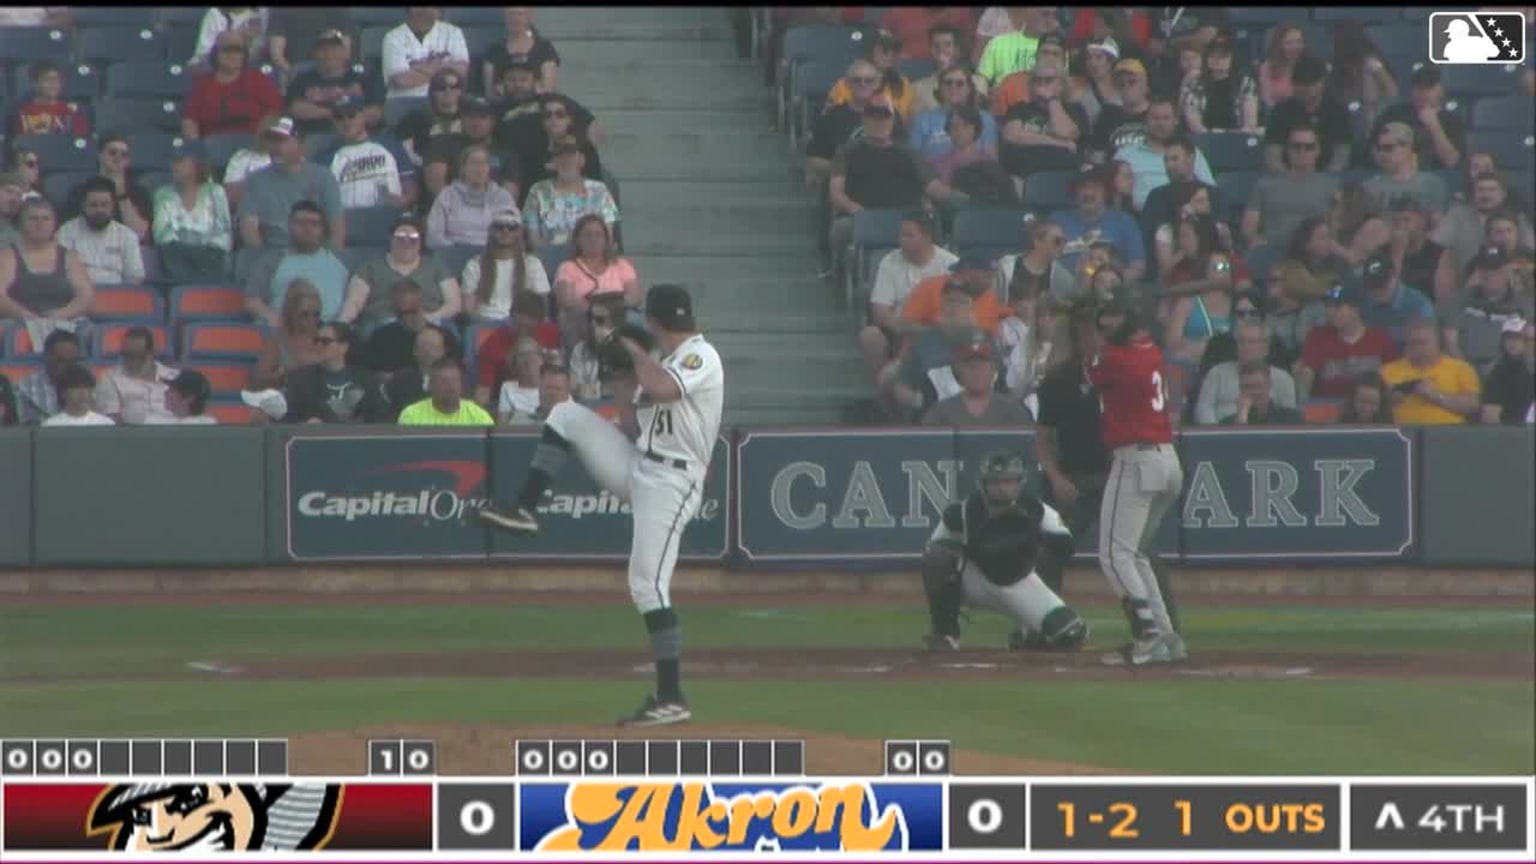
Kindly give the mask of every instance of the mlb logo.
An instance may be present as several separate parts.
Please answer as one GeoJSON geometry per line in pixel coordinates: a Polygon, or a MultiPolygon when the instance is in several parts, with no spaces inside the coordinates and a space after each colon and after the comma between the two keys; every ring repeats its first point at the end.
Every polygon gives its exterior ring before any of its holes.
{"type": "Polygon", "coordinates": [[[1482,65],[1521,64],[1525,58],[1525,20],[1523,12],[1433,12],[1428,20],[1429,56],[1435,64],[1482,65]]]}

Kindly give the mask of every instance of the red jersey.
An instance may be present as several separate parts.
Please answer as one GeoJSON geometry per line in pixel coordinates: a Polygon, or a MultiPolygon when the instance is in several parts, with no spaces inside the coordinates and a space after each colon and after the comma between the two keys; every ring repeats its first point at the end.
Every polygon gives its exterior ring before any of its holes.
{"type": "Polygon", "coordinates": [[[1316,376],[1310,393],[1313,398],[1346,399],[1354,393],[1354,377],[1362,372],[1379,371],[1387,363],[1397,359],[1398,353],[1390,336],[1381,330],[1367,326],[1354,344],[1346,343],[1333,327],[1324,325],[1314,328],[1308,335],[1301,353],[1301,363],[1312,369],[1316,376]]]}
{"type": "Polygon", "coordinates": [[[60,134],[82,137],[90,135],[90,126],[86,116],[77,103],[60,101],[46,102],[30,101],[21,105],[11,119],[15,134],[60,134]]]}
{"type": "Polygon", "coordinates": [[[545,350],[558,350],[561,346],[560,333],[557,325],[549,321],[542,321],[528,334],[518,331],[509,321],[483,337],[481,344],[476,347],[477,365],[476,385],[490,389],[493,404],[503,382],[515,376],[513,365],[517,343],[523,335],[529,335],[545,350]]]}
{"type": "Polygon", "coordinates": [[[1099,393],[1101,406],[1100,427],[1105,447],[1110,450],[1133,444],[1171,444],[1173,440],[1172,426],[1168,418],[1168,400],[1163,374],[1164,359],[1161,350],[1145,335],[1134,338],[1128,345],[1106,345],[1088,367],[1087,375],[1099,393]]]}

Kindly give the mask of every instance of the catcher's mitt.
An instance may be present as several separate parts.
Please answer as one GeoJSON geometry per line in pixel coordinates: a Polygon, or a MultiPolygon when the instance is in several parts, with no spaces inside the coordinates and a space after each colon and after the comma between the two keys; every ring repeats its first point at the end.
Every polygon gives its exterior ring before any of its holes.
{"type": "Polygon", "coordinates": [[[635,342],[647,351],[653,349],[653,338],[645,328],[630,324],[626,324],[616,328],[598,348],[601,380],[607,380],[632,374],[634,370],[633,358],[620,339],[627,338],[635,342]]]}

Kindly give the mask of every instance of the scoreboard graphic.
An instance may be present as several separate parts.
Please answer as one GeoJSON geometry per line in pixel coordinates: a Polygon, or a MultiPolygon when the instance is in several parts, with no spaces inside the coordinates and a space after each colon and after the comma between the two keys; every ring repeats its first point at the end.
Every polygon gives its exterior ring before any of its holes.
{"type": "Polygon", "coordinates": [[[286,741],[114,741],[28,740],[0,742],[0,853],[5,862],[180,860],[476,861],[611,860],[636,852],[658,860],[803,859],[965,861],[1140,860],[1386,861],[1413,860],[1530,861],[1533,853],[1533,784],[1529,778],[1164,778],[951,776],[948,741],[887,741],[883,774],[860,777],[814,777],[805,775],[803,741],[508,741],[508,761],[516,773],[501,777],[437,777],[437,744],[427,740],[368,741],[368,775],[356,777],[309,777],[290,774],[286,741]]]}

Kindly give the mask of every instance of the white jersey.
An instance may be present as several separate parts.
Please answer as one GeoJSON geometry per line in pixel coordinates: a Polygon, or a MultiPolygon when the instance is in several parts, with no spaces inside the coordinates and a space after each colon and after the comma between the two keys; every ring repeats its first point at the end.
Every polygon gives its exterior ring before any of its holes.
{"type": "Polygon", "coordinates": [[[411,97],[427,97],[429,85],[425,83],[415,87],[398,87],[390,83],[395,76],[410,71],[416,64],[436,60],[448,60],[469,63],[470,59],[464,33],[458,26],[439,20],[424,37],[418,38],[408,25],[403,23],[385,34],[382,46],[382,72],[384,84],[387,90],[386,98],[411,97]]]}
{"type": "Polygon", "coordinates": [[[401,170],[396,157],[388,148],[377,142],[370,140],[354,144],[346,144],[336,149],[327,166],[336,178],[343,208],[366,208],[388,203],[389,196],[398,197],[402,194],[401,170]]]}
{"type": "Polygon", "coordinates": [[[696,334],[681,344],[660,363],[678,381],[682,396],[676,402],[654,403],[642,391],[636,394],[638,433],[636,444],[641,453],[687,462],[691,470],[704,471],[711,461],[722,418],[724,390],[723,365],[717,352],[701,335],[696,334]]]}

